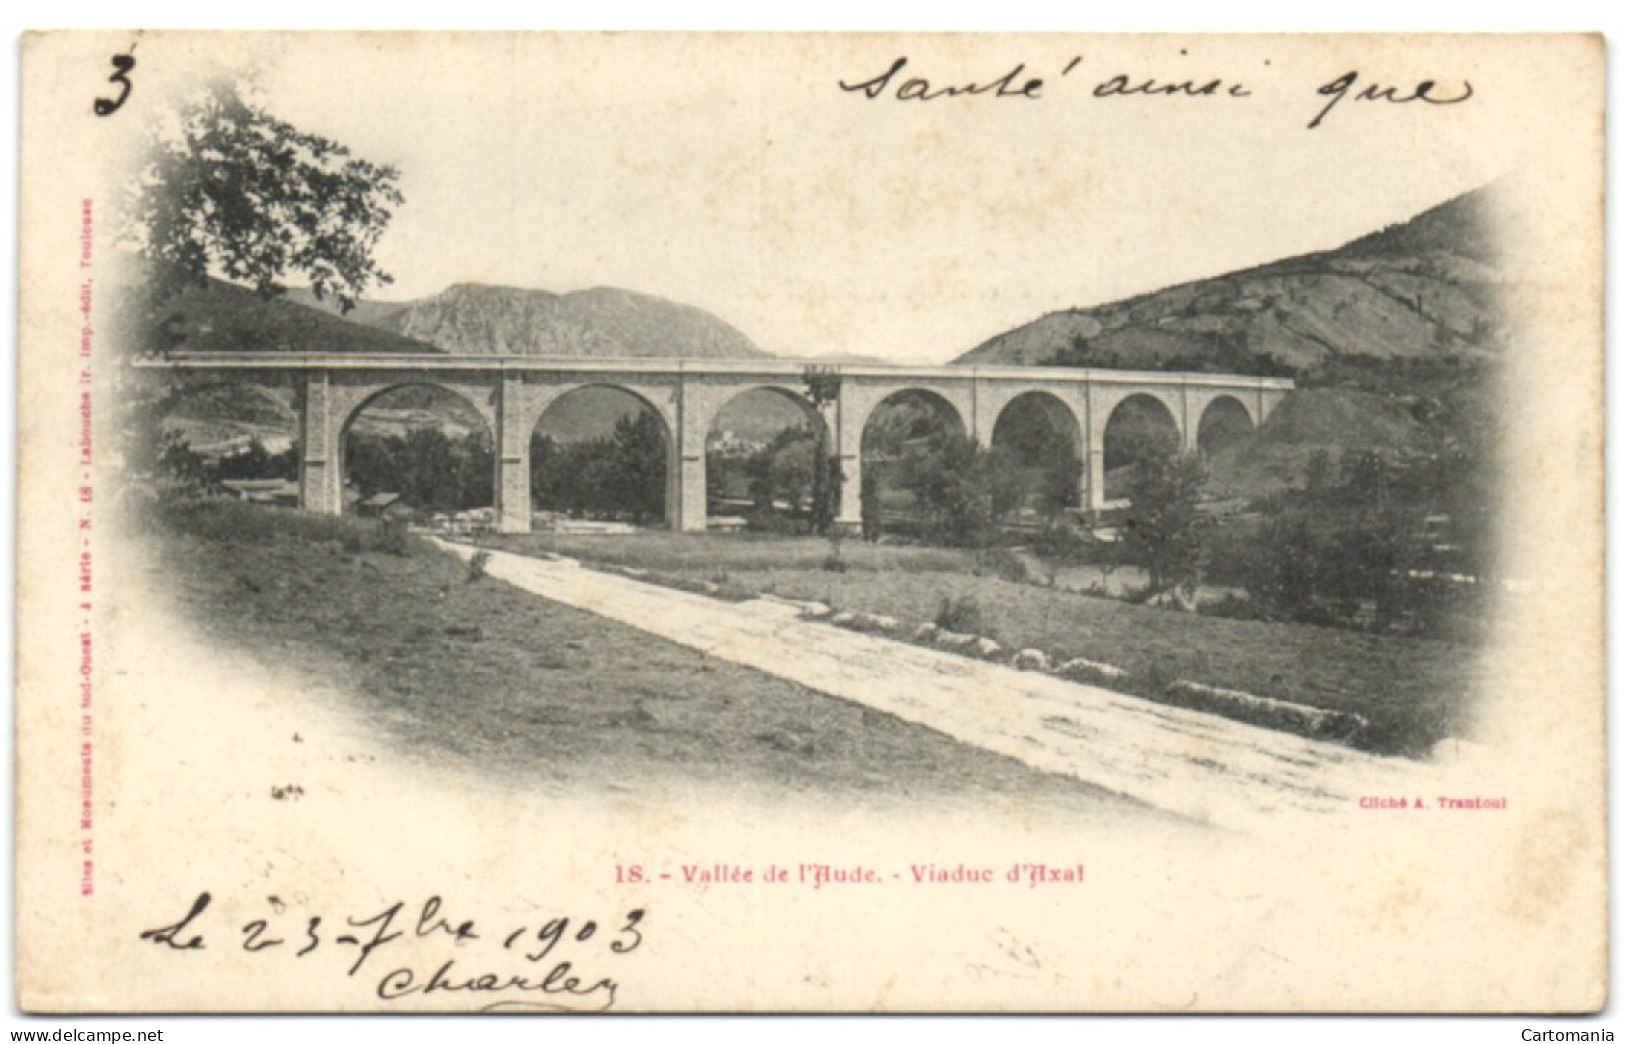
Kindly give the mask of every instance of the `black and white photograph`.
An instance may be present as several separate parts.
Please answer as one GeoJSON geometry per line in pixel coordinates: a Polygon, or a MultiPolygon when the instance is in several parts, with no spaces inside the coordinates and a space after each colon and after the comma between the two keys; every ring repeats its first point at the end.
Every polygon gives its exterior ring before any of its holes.
{"type": "Polygon", "coordinates": [[[1607,993],[1602,483],[1603,48],[1600,36],[105,32],[34,33],[23,41],[16,873],[17,1003],[32,1012],[1597,1012],[1607,993]]]}

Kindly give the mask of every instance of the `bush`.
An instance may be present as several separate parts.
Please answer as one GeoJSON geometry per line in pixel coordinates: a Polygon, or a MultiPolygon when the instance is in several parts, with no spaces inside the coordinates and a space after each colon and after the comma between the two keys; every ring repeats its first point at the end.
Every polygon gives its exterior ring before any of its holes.
{"type": "Polygon", "coordinates": [[[1020,555],[1010,549],[995,549],[981,551],[976,556],[974,572],[978,576],[991,575],[1010,582],[1021,583],[1027,582],[1029,573],[1027,565],[1020,555]]]}
{"type": "Polygon", "coordinates": [[[983,617],[979,604],[973,596],[965,595],[954,598],[943,598],[935,618],[935,625],[942,630],[968,634],[980,634],[983,629],[983,617]]]}
{"type": "Polygon", "coordinates": [[[1322,508],[1299,499],[1279,499],[1268,504],[1255,547],[1242,557],[1242,581],[1259,618],[1289,620],[1323,625],[1435,636],[1469,637],[1483,614],[1483,584],[1455,582],[1439,575],[1419,512],[1387,508],[1322,508]]]}
{"type": "Polygon", "coordinates": [[[222,497],[189,497],[153,502],[144,521],[175,531],[215,540],[254,543],[268,543],[280,541],[329,544],[353,543],[359,552],[364,526],[358,520],[240,502],[222,497]]]}
{"type": "Polygon", "coordinates": [[[775,536],[804,536],[808,534],[810,527],[806,521],[796,519],[781,511],[770,507],[758,507],[745,514],[747,531],[775,536]]]}
{"type": "Polygon", "coordinates": [[[983,448],[968,437],[956,436],[934,441],[910,451],[904,459],[900,485],[911,493],[924,516],[925,535],[933,542],[953,547],[985,548],[991,545],[1000,522],[1021,503],[1023,489],[1018,468],[1005,452],[983,448]]]}
{"type": "Polygon", "coordinates": [[[1092,536],[1087,529],[1067,519],[1057,518],[1047,525],[1033,541],[1032,550],[1048,563],[1054,566],[1085,561],[1094,545],[1092,536]]]}
{"type": "Polygon", "coordinates": [[[483,549],[475,552],[468,560],[468,573],[467,578],[468,582],[476,582],[487,576],[487,567],[491,557],[489,552],[483,549]]]}

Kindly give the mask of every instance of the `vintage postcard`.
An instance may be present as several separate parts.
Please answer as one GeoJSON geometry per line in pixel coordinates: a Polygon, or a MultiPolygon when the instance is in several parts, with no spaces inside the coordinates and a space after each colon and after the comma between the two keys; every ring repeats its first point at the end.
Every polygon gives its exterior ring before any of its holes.
{"type": "Polygon", "coordinates": [[[27,1012],[1103,1012],[1597,1012],[1607,1001],[1602,472],[1604,49],[1601,37],[194,33],[129,31],[36,33],[23,41],[16,867],[17,1002],[27,1012]]]}

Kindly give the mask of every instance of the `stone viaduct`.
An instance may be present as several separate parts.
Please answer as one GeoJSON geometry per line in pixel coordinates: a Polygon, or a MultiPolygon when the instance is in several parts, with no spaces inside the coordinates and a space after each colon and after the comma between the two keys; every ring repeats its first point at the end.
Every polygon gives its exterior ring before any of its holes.
{"type": "Polygon", "coordinates": [[[331,515],[344,511],[343,447],[350,424],[369,403],[392,389],[430,385],[459,394],[481,415],[494,438],[496,524],[504,532],[529,532],[531,525],[529,440],[546,410],[569,392],[591,386],[615,388],[636,396],[663,421],[668,453],[666,503],[667,522],[676,530],[703,530],[706,525],[706,447],[713,420],[724,405],[742,393],[762,388],[785,395],[813,415],[805,396],[808,365],[839,379],[839,394],[820,417],[844,471],[840,522],[855,525],[860,521],[862,442],[866,424],[880,403],[903,392],[927,398],[979,443],[990,446],[999,416],[1017,400],[1034,395],[1065,407],[1082,467],[1080,507],[1099,510],[1105,503],[1104,431],[1115,410],[1133,398],[1161,405],[1188,449],[1197,449],[1203,426],[1212,413],[1240,410],[1256,428],[1293,386],[1290,380],[1225,375],[1027,367],[896,366],[775,359],[719,360],[561,358],[502,355],[393,355],[346,353],[235,352],[179,354],[140,365],[170,371],[185,384],[291,385],[299,426],[301,507],[331,515]]]}

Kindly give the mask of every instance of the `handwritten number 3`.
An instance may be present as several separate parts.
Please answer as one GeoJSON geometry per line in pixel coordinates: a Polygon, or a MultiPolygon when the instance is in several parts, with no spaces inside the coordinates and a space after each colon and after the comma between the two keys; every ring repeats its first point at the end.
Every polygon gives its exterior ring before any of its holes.
{"type": "Polygon", "coordinates": [[[96,115],[103,117],[109,116],[118,110],[126,101],[133,87],[132,81],[128,78],[128,74],[136,65],[133,55],[117,54],[112,57],[111,62],[116,71],[110,76],[108,82],[122,85],[122,92],[114,99],[96,98],[93,107],[96,115]]]}

